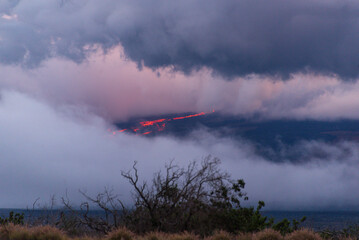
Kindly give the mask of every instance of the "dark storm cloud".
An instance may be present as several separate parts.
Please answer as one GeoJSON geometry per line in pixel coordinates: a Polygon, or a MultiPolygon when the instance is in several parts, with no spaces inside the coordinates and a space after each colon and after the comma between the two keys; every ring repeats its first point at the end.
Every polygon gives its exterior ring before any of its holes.
{"type": "Polygon", "coordinates": [[[9,9],[10,10],[18,4],[20,0],[4,0],[6,1],[1,1],[0,4],[0,11],[3,12],[8,13],[9,9]]]}
{"type": "Polygon", "coordinates": [[[123,46],[128,57],[137,62],[139,66],[145,65],[154,68],[169,66],[185,72],[204,67],[208,67],[225,76],[236,76],[254,73],[286,75],[297,71],[311,71],[323,73],[335,73],[344,78],[353,78],[358,76],[359,52],[359,2],[349,0],[325,0],[313,1],[259,0],[253,1],[239,0],[215,1],[217,0],[175,1],[156,0],[144,1],[137,0],[107,1],[82,0],[76,1],[54,1],[38,0],[34,1],[4,1],[0,6],[0,10],[5,14],[18,16],[18,20],[1,19],[0,28],[1,45],[0,54],[2,63],[21,63],[32,66],[51,56],[60,56],[72,59],[77,62],[84,60],[92,49],[100,46],[105,50],[119,44],[123,46]]]}
{"type": "Polygon", "coordinates": [[[298,71],[307,70],[324,73],[336,73],[344,77],[357,77],[359,59],[357,43],[359,38],[358,31],[358,3],[347,1],[287,1],[283,0],[235,1],[204,1],[182,1],[175,4],[162,1],[152,1],[153,6],[138,4],[135,8],[140,13],[130,16],[134,16],[126,32],[120,32],[121,41],[127,54],[136,61],[150,67],[157,67],[173,65],[175,69],[179,69],[188,72],[199,67],[208,67],[227,76],[242,75],[254,73],[267,74],[287,74],[298,71]]]}

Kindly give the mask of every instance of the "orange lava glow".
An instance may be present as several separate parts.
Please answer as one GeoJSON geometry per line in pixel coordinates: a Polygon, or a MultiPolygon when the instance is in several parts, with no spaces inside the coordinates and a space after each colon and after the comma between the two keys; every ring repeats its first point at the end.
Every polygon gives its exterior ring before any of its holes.
{"type": "Polygon", "coordinates": [[[166,121],[168,119],[157,119],[159,120],[148,121],[140,122],[140,124],[144,127],[148,126],[152,126],[152,125],[166,121]]]}
{"type": "Polygon", "coordinates": [[[197,114],[191,115],[180,117],[173,118],[173,120],[177,120],[189,118],[200,116],[207,114],[203,112],[197,114]]]}
{"type": "Polygon", "coordinates": [[[113,135],[116,135],[116,133],[121,133],[127,131],[131,131],[138,134],[146,135],[150,134],[154,132],[157,132],[165,130],[166,126],[166,122],[168,122],[174,120],[179,120],[196,117],[202,116],[208,114],[214,113],[215,112],[214,108],[212,111],[207,113],[203,112],[202,112],[195,114],[178,117],[172,118],[173,119],[168,119],[164,118],[155,120],[138,122],[140,123],[136,127],[132,127],[129,129],[124,129],[115,131],[111,131],[109,128],[108,131],[112,132],[113,135]],[[150,129],[147,128],[150,127],[150,129]]]}

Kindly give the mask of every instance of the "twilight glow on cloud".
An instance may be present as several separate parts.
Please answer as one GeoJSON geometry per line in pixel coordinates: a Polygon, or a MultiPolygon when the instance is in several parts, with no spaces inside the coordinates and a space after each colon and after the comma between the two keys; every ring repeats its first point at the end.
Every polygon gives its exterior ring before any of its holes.
{"type": "MultiPolygon", "coordinates": [[[[282,160],[276,161],[258,152],[259,137],[257,141],[240,134],[236,137],[211,131],[206,127],[199,127],[181,139],[170,133],[149,138],[125,133],[110,137],[108,130],[133,119],[176,114],[190,114],[215,111],[220,116],[254,122],[287,121],[299,122],[312,121],[319,124],[346,120],[359,123],[359,46],[359,3],[351,0],[307,0],[299,1],[277,0],[243,1],[188,0],[173,2],[162,0],[110,0],[105,3],[97,0],[0,0],[0,170],[2,195],[7,197],[0,199],[0,207],[24,207],[39,197],[46,199],[53,194],[60,196],[68,190],[76,201],[81,199],[76,194],[78,189],[87,189],[89,193],[96,194],[108,185],[125,192],[130,190],[118,172],[129,169],[136,159],[145,177],[149,177],[171,159],[184,164],[211,154],[221,159],[224,167],[236,177],[246,179],[250,201],[264,200],[271,209],[305,209],[348,206],[359,209],[357,191],[353,192],[359,181],[358,132],[336,129],[329,133],[340,137],[333,142],[302,135],[290,143],[280,140],[277,148],[260,148],[262,152],[273,152],[282,160]],[[290,160],[294,153],[296,161],[290,160]]],[[[231,128],[221,125],[222,133],[231,128]]],[[[256,127],[247,127],[244,132],[256,127]]]]}

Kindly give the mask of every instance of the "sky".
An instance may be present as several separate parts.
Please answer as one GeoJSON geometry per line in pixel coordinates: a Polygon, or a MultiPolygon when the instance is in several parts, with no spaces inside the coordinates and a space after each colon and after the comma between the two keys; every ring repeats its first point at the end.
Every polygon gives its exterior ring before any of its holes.
{"type": "MultiPolygon", "coordinates": [[[[352,0],[258,0],[254,1],[240,0],[217,1],[213,0],[170,1],[160,0],[109,0],[105,2],[94,0],[0,0],[0,208],[31,206],[38,197],[44,205],[54,194],[58,199],[67,192],[75,204],[83,200],[77,190],[83,190],[94,196],[106,187],[113,188],[125,201],[130,202],[130,186],[121,176],[121,171],[128,171],[136,160],[144,179],[149,179],[171,159],[181,165],[211,155],[221,159],[223,169],[230,172],[234,178],[244,178],[250,203],[254,204],[259,200],[265,201],[267,209],[291,210],[304,209],[359,209],[357,185],[359,181],[359,142],[347,140],[331,143],[308,139],[293,146],[290,150],[306,152],[305,159],[296,163],[289,161],[274,162],[256,153],[254,143],[245,139],[235,140],[228,136],[217,136],[204,129],[199,129],[183,140],[169,135],[151,138],[130,134],[110,135],[107,130],[117,122],[125,122],[132,118],[168,114],[215,111],[223,115],[266,120],[297,120],[338,121],[344,119],[359,120],[359,46],[359,2],[352,0]],[[325,152],[325,159],[315,156],[315,148],[325,152]]],[[[284,147],[280,151],[290,151],[284,147]]]]}

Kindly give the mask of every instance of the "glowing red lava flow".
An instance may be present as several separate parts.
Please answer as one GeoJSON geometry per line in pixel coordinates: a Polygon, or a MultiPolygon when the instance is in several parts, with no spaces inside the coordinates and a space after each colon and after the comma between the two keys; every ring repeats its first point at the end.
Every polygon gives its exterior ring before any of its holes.
{"type": "Polygon", "coordinates": [[[173,120],[177,120],[189,118],[200,116],[207,114],[203,112],[200,113],[191,115],[180,117],[173,118],[173,120]]]}
{"type": "MultiPolygon", "coordinates": [[[[129,130],[131,130],[136,133],[143,128],[149,127],[151,126],[155,126],[157,131],[162,131],[164,130],[166,126],[166,122],[174,120],[179,120],[196,117],[201,116],[208,114],[209,113],[201,112],[200,113],[184,116],[180,117],[176,117],[171,119],[167,119],[165,118],[149,121],[147,121],[139,122],[140,126],[136,127],[133,127],[129,130]]],[[[116,135],[117,131],[119,134],[130,129],[122,129],[123,130],[113,131],[113,135],[116,135]]],[[[147,135],[153,132],[153,129],[150,130],[152,131],[147,131],[141,134],[143,135],[147,135]]],[[[212,112],[208,112],[210,113],[214,113],[215,111],[213,108],[212,112]]]]}
{"type": "Polygon", "coordinates": [[[157,119],[159,120],[148,121],[140,122],[140,126],[141,125],[144,127],[148,126],[152,126],[152,125],[160,123],[166,121],[171,120],[169,119],[157,119]]]}

